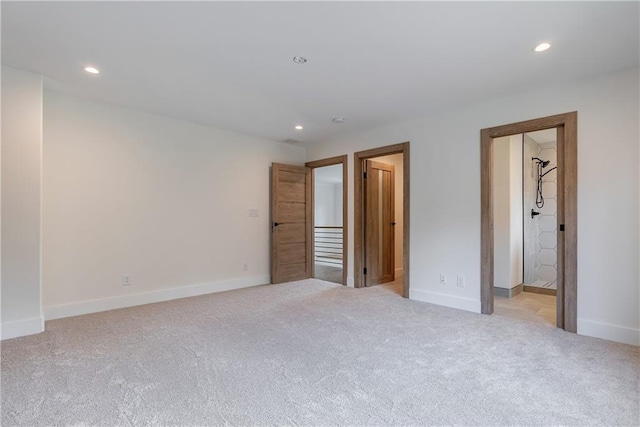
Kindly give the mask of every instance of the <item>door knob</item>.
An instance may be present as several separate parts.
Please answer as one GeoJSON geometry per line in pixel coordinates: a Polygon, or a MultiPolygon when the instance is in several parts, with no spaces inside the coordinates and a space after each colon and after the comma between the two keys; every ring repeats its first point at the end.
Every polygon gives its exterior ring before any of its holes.
{"type": "Polygon", "coordinates": [[[394,226],[396,225],[396,222],[392,222],[391,225],[394,226]]]}

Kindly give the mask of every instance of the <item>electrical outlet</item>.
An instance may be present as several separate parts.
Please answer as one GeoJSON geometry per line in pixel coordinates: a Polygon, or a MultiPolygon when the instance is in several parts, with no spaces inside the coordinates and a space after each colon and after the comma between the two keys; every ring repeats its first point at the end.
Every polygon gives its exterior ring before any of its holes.
{"type": "Polygon", "coordinates": [[[129,275],[123,275],[122,278],[122,286],[131,286],[131,276],[129,275]]]}
{"type": "Polygon", "coordinates": [[[458,275],[457,278],[457,286],[460,287],[465,287],[465,276],[463,275],[458,275]]]}
{"type": "Polygon", "coordinates": [[[243,263],[242,266],[242,271],[248,271],[248,263],[243,263]]]}
{"type": "Polygon", "coordinates": [[[249,210],[249,217],[258,217],[258,209],[252,208],[250,209],[249,210]]]}
{"type": "Polygon", "coordinates": [[[444,274],[440,274],[440,284],[442,285],[446,285],[447,281],[447,276],[444,274]]]}

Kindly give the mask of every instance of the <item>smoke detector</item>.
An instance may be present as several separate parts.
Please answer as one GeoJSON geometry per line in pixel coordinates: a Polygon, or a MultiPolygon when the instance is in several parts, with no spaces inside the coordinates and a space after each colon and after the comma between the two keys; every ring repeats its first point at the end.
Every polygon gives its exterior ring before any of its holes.
{"type": "Polygon", "coordinates": [[[345,122],[345,118],[343,117],[334,117],[330,120],[334,123],[343,123],[345,122]]]}
{"type": "Polygon", "coordinates": [[[300,144],[301,142],[301,141],[296,139],[288,138],[289,139],[285,139],[281,141],[288,144],[294,144],[292,145],[300,144]]]}

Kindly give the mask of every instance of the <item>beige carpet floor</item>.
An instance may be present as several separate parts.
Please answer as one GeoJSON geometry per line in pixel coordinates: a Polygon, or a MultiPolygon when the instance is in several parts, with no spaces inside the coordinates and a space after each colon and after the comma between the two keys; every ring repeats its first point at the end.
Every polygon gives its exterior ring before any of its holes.
{"type": "Polygon", "coordinates": [[[547,325],[504,317],[479,315],[400,298],[392,285],[354,289],[312,279],[280,285],[269,285],[47,322],[45,333],[1,342],[2,426],[79,425],[433,425],[640,425],[639,390],[640,355],[639,348],[568,333],[547,325]]]}

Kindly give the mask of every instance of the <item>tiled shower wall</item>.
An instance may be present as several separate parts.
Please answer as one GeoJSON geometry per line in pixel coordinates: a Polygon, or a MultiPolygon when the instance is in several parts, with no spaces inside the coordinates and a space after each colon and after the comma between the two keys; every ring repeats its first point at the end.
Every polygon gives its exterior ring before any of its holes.
{"type": "Polygon", "coordinates": [[[532,209],[537,210],[535,203],[536,181],[535,177],[536,173],[531,157],[536,157],[540,149],[537,143],[532,139],[524,134],[523,161],[523,177],[524,181],[523,188],[523,236],[524,244],[523,259],[524,271],[523,282],[527,285],[533,284],[537,280],[535,268],[538,250],[538,241],[537,218],[531,218],[530,213],[532,209]]]}
{"type": "Polygon", "coordinates": [[[537,184],[537,168],[535,162],[531,161],[531,157],[538,157],[544,160],[549,160],[550,164],[541,171],[544,173],[557,166],[557,146],[555,142],[539,144],[525,134],[524,139],[524,279],[526,285],[539,286],[556,289],[557,274],[557,170],[551,171],[542,180],[542,192],[544,199],[544,206],[538,209],[535,203],[537,184]],[[531,219],[531,209],[541,214],[531,219]]]}

